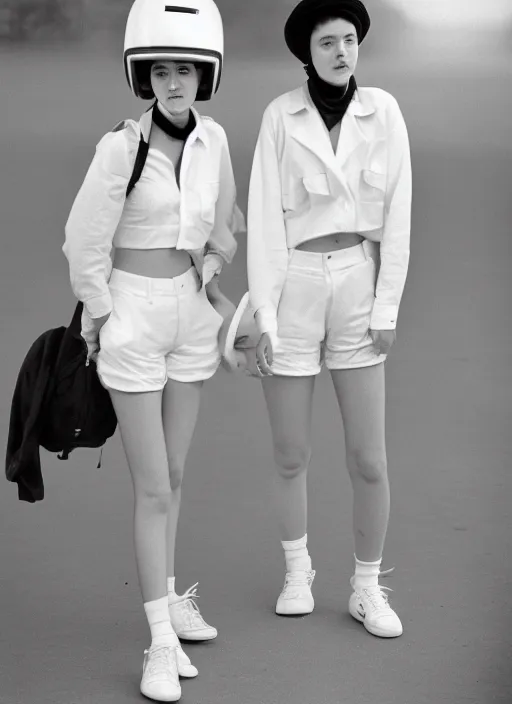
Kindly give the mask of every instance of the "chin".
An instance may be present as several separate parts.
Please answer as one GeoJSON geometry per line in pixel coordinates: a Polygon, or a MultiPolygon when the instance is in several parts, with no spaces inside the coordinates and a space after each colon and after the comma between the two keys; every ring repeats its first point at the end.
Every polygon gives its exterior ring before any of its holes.
{"type": "Polygon", "coordinates": [[[348,72],[340,75],[336,74],[331,78],[330,82],[334,85],[340,87],[347,85],[349,82],[352,74],[348,72]]]}
{"type": "Polygon", "coordinates": [[[182,100],[176,101],[172,99],[167,99],[164,103],[167,109],[171,114],[178,115],[188,110],[188,105],[182,100]]]}

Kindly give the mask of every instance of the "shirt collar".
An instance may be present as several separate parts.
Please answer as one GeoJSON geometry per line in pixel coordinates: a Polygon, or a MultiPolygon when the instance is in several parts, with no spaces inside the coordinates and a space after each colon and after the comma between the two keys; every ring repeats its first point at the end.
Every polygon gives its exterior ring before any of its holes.
{"type": "Polygon", "coordinates": [[[210,138],[207,131],[202,117],[193,106],[191,109],[195,117],[196,121],[196,126],[191,134],[192,142],[196,138],[202,141],[204,145],[208,148],[210,143],[210,138]]]}

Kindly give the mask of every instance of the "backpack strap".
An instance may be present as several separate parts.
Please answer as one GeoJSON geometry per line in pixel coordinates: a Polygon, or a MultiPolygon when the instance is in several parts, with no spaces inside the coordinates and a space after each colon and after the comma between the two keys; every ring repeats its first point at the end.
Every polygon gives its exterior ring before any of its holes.
{"type": "Polygon", "coordinates": [[[68,327],[70,333],[76,336],[81,334],[81,321],[83,309],[83,302],[79,301],[76,306],[72,319],[68,327]]]}
{"type": "Polygon", "coordinates": [[[140,178],[147,158],[149,147],[149,143],[145,141],[141,133],[141,135],[133,170],[126,192],[126,197],[128,197],[140,178]]]}
{"type": "Polygon", "coordinates": [[[118,122],[115,126],[111,131],[111,132],[115,133],[124,129],[125,129],[126,125],[126,121],[125,120],[121,120],[123,121],[118,122]]]}

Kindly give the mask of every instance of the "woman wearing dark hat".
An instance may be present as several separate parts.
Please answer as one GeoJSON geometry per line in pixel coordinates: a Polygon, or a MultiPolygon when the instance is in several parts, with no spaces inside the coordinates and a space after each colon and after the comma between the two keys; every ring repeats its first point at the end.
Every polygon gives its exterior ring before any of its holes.
{"type": "Polygon", "coordinates": [[[311,613],[314,603],[310,587],[315,576],[307,548],[307,504],[306,477],[311,455],[311,415],[314,380],[324,362],[331,374],[344,426],[347,464],[354,491],[355,572],[351,579],[350,613],[374,635],[385,637],[401,636],[402,625],[378,579],[389,514],[389,493],[385,441],[385,392],[384,361],[394,341],[398,309],[407,276],[410,237],[411,173],[407,130],[395,98],[378,88],[358,88],[354,78],[359,48],[371,25],[368,13],[360,0],[303,0],[291,13],[284,32],[288,47],[307,69],[307,84],[274,100],[265,111],[254,158],[249,197],[248,234],[249,298],[259,332],[255,355],[270,417],[277,471],[274,489],[286,562],[286,580],[275,611],[282,615],[311,613]]]}

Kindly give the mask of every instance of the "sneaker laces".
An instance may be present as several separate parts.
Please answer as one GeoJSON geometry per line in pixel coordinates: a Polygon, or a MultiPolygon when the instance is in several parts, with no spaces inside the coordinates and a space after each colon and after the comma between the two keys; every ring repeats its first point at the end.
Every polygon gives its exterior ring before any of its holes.
{"type": "Polygon", "coordinates": [[[171,602],[170,606],[172,607],[177,606],[186,623],[187,628],[191,629],[196,628],[207,628],[208,626],[204,620],[195,601],[199,596],[197,593],[198,582],[189,588],[183,595],[179,596],[171,602]]]}
{"type": "Polygon", "coordinates": [[[282,593],[283,598],[290,599],[296,598],[298,595],[298,590],[292,588],[302,587],[306,586],[311,587],[313,581],[316,573],[315,570],[307,570],[303,571],[286,572],[285,581],[282,593]]]}
{"type": "MultiPolygon", "coordinates": [[[[385,592],[391,592],[394,590],[389,587],[378,584],[371,587],[359,587],[359,591],[364,593],[374,612],[378,614],[380,612],[387,612],[392,609],[389,604],[389,595],[385,592]]],[[[379,577],[387,578],[395,569],[394,567],[389,569],[379,571],[379,577]]]]}
{"type": "Polygon", "coordinates": [[[158,646],[144,653],[149,656],[147,662],[145,673],[149,676],[154,676],[162,673],[169,674],[170,656],[176,649],[172,646],[158,646]]]}
{"type": "Polygon", "coordinates": [[[377,585],[373,587],[366,587],[362,589],[367,599],[371,606],[373,611],[377,614],[380,612],[387,612],[390,608],[388,601],[388,595],[386,592],[394,591],[386,586],[377,585]]]}

